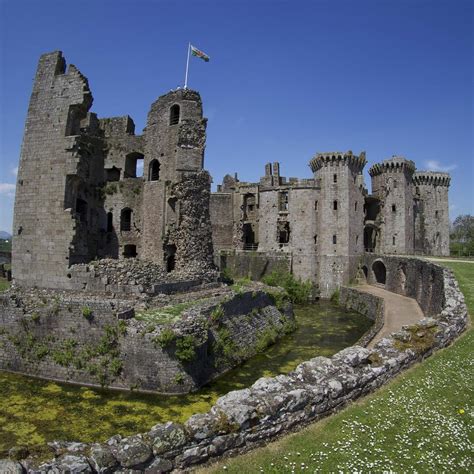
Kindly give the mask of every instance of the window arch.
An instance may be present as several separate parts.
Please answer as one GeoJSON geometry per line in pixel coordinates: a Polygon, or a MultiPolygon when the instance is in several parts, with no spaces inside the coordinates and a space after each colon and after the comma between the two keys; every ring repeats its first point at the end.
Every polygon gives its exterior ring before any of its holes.
{"type": "Polygon", "coordinates": [[[125,208],[121,211],[120,230],[123,231],[130,231],[131,229],[132,215],[132,210],[129,208],[125,208]]]}
{"type": "Polygon", "coordinates": [[[149,167],[149,173],[148,180],[151,181],[158,181],[160,177],[160,164],[158,160],[154,159],[150,162],[149,167]]]}
{"type": "Polygon", "coordinates": [[[169,124],[171,125],[175,125],[179,123],[180,119],[180,107],[177,103],[170,108],[170,115],[169,124]]]}
{"type": "Polygon", "coordinates": [[[112,212],[108,212],[107,215],[107,232],[112,232],[113,230],[113,214],[112,212]]]}

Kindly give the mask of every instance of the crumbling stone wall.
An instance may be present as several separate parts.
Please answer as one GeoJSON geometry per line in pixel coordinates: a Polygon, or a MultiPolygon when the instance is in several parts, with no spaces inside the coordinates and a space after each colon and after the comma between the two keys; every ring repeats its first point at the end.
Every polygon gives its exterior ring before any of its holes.
{"type": "Polygon", "coordinates": [[[114,388],[170,393],[186,393],[199,387],[256,353],[262,340],[269,331],[276,340],[294,327],[291,305],[285,303],[277,310],[272,294],[268,294],[262,284],[241,289],[238,293],[226,288],[214,290],[207,298],[198,293],[189,295],[187,308],[175,322],[166,324],[135,318],[135,307],[142,308],[145,301],[132,298],[122,299],[35,290],[12,290],[0,296],[0,369],[62,381],[99,386],[104,385],[114,388]],[[187,338],[188,359],[180,358],[177,349],[182,338],[187,338]],[[175,336],[167,344],[161,337],[165,331],[175,336]]]}

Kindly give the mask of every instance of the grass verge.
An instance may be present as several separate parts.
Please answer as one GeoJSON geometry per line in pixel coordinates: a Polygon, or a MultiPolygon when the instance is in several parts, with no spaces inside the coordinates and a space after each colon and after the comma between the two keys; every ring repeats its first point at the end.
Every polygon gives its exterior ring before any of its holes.
{"type": "MultiPolygon", "coordinates": [[[[351,405],[344,410],[295,434],[289,435],[264,447],[239,457],[222,461],[200,472],[273,473],[309,471],[316,472],[457,472],[472,472],[473,424],[474,385],[472,384],[474,360],[472,356],[472,348],[474,344],[474,330],[470,328],[450,347],[438,352],[429,359],[407,371],[373,394],[351,405]]],[[[470,314],[474,314],[474,264],[444,262],[446,266],[453,269],[466,299],[470,314]]]]}

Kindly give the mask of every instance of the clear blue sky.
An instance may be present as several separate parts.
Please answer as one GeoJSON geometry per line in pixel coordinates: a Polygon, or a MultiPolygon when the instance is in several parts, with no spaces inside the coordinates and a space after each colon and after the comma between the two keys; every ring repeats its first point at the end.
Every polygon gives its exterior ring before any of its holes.
{"type": "Polygon", "coordinates": [[[15,169],[18,164],[23,128],[38,57],[45,52],[62,49],[68,63],[74,63],[88,79],[94,96],[93,109],[100,117],[129,114],[135,120],[137,133],[142,131],[150,105],[158,96],[183,83],[188,40],[212,57],[209,63],[193,58],[190,68],[189,87],[200,91],[209,121],[205,164],[218,184],[225,173],[237,171],[241,180],[256,180],[262,175],[266,161],[281,161],[283,176],[311,177],[307,163],[316,151],[342,150],[367,151],[369,165],[398,153],[416,162],[419,169],[442,169],[452,172],[451,216],[474,212],[473,166],[473,2],[465,0],[250,1],[202,1],[100,0],[52,1],[0,0],[1,79],[0,116],[0,230],[11,230],[15,169]]]}

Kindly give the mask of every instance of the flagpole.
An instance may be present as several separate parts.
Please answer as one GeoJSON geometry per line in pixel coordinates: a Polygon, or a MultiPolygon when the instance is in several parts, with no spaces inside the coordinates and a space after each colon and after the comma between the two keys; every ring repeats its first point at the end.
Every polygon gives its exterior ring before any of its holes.
{"type": "Polygon", "coordinates": [[[188,49],[186,66],[185,81],[184,85],[184,89],[187,89],[188,73],[189,68],[190,50],[190,41],[188,44],[188,49]]]}

